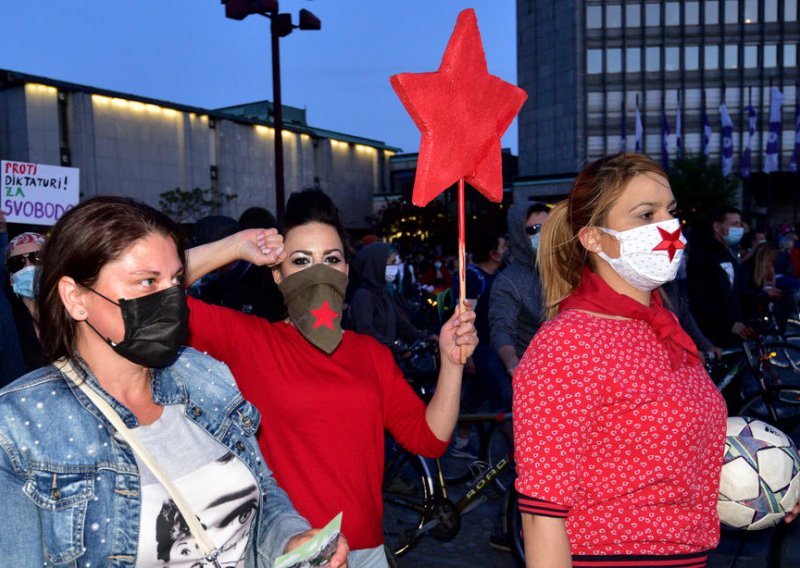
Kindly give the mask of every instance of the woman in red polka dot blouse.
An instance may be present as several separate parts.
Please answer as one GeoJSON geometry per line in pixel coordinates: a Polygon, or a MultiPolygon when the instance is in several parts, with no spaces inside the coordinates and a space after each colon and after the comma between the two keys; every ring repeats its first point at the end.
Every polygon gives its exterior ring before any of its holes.
{"type": "Polygon", "coordinates": [[[514,376],[514,421],[518,481],[528,566],[647,566],[700,567],[720,540],[716,504],[726,424],[726,405],[698,359],[696,348],[654,291],[675,276],[685,245],[672,192],[663,169],[647,157],[628,153],[603,158],[587,166],[578,176],[568,199],[555,207],[544,227],[537,256],[550,319],[536,334],[514,376]]]}

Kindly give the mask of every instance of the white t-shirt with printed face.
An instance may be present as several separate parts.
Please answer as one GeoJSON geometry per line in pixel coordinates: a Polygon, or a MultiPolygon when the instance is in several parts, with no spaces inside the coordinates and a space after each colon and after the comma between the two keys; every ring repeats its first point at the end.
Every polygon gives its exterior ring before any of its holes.
{"type": "MultiPolygon", "coordinates": [[[[161,417],[155,423],[134,430],[144,445],[154,456],[159,465],[185,498],[210,538],[221,552],[218,558],[220,566],[230,568],[242,566],[244,553],[259,501],[260,495],[255,479],[247,467],[224,447],[184,416],[182,405],[165,406],[161,417]]],[[[214,565],[204,561],[195,540],[170,496],[137,456],[141,479],[141,518],[136,568],[169,567],[189,567],[196,568],[214,565]]]]}

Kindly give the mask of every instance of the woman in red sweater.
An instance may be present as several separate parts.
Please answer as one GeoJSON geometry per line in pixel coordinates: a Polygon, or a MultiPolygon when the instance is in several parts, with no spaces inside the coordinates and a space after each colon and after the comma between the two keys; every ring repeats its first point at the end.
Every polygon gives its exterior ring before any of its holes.
{"type": "Polygon", "coordinates": [[[189,299],[191,344],[228,364],[244,396],[261,411],[265,425],[257,432],[261,448],[280,485],[286,490],[297,510],[313,524],[318,520],[323,524],[343,510],[343,531],[351,548],[349,566],[387,566],[382,544],[382,481],[384,462],[384,430],[388,430],[400,444],[415,453],[437,457],[445,451],[458,415],[462,370],[460,355],[462,345],[469,357],[477,343],[472,310],[452,318],[442,328],[439,338],[441,366],[436,392],[427,407],[412,390],[395,364],[390,350],[369,336],[341,330],[340,319],[348,271],[345,237],[336,207],[324,193],[312,189],[291,195],[283,221],[284,238],[273,230],[246,230],[225,239],[187,251],[187,284],[227,263],[241,259],[261,265],[274,265],[273,274],[284,296],[289,316],[284,322],[277,323],[189,299]]]}
{"type": "Polygon", "coordinates": [[[704,567],[708,553],[719,543],[719,524],[716,507],[726,423],[726,405],[699,360],[694,344],[662,303],[657,287],[675,277],[685,245],[673,195],[664,171],[646,156],[625,153],[596,160],[579,174],[567,199],[556,206],[544,226],[537,258],[550,319],[534,337],[515,374],[513,404],[517,470],[527,566],[649,566],[704,567]]]}

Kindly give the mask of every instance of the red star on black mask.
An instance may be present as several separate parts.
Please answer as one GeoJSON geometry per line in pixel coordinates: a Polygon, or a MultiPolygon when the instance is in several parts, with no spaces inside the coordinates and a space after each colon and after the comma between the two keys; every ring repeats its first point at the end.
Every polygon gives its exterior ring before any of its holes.
{"type": "Polygon", "coordinates": [[[685,248],[684,242],[680,240],[682,230],[680,226],[676,231],[671,233],[658,226],[657,228],[661,235],[662,240],[652,251],[664,250],[668,252],[669,260],[672,261],[677,251],[685,248]]]}
{"type": "Polygon", "coordinates": [[[334,319],[340,315],[331,309],[327,299],[319,308],[311,309],[310,312],[316,319],[313,326],[314,329],[323,326],[327,327],[332,330],[334,329],[334,319]]]}

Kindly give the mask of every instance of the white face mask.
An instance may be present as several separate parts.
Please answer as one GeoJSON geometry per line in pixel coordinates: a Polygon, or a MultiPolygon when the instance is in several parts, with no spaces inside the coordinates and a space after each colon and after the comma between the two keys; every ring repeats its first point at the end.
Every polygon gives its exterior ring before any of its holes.
{"type": "Polygon", "coordinates": [[[597,227],[602,231],[615,237],[620,242],[620,256],[613,259],[600,250],[597,254],[604,260],[630,285],[642,291],[650,291],[675,278],[681,262],[686,242],[678,218],[651,224],[620,232],[605,228],[597,227]]]}
{"type": "Polygon", "coordinates": [[[387,283],[391,283],[395,281],[397,277],[400,270],[400,266],[396,264],[386,265],[385,272],[385,279],[387,283]]]}

